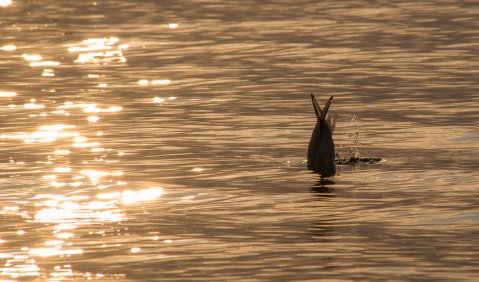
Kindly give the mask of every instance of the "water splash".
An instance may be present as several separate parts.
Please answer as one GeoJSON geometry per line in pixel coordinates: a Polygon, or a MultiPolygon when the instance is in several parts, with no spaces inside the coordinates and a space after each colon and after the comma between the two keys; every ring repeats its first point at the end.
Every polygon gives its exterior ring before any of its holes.
{"type": "Polygon", "coordinates": [[[351,142],[351,144],[349,148],[349,152],[351,157],[357,158],[360,156],[359,147],[361,144],[359,141],[358,123],[358,119],[354,113],[350,121],[350,127],[354,128],[353,129],[353,132],[348,133],[348,137],[351,142]]]}
{"type": "Polygon", "coordinates": [[[344,134],[346,137],[347,142],[347,146],[345,152],[340,152],[336,154],[336,158],[335,162],[339,165],[357,165],[363,163],[371,164],[379,162],[383,160],[382,158],[378,157],[361,157],[359,147],[361,146],[359,130],[359,121],[355,113],[351,118],[344,134]]]}

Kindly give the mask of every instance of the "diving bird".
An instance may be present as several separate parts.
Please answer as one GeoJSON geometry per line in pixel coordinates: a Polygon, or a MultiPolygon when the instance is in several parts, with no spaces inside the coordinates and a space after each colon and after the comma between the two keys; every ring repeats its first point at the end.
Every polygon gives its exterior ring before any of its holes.
{"type": "Polygon", "coordinates": [[[308,169],[318,172],[322,176],[327,177],[335,175],[335,153],[334,142],[332,136],[332,132],[333,130],[330,119],[326,119],[331,102],[332,102],[333,96],[331,96],[322,110],[321,109],[313,94],[311,94],[312,101],[317,120],[315,127],[312,134],[308,148],[307,161],[308,169]]]}

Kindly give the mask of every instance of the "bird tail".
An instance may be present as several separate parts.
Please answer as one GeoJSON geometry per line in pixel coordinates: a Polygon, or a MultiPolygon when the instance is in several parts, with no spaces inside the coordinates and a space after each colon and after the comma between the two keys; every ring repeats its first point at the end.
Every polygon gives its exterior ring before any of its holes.
{"type": "Polygon", "coordinates": [[[323,110],[322,111],[318,103],[313,94],[311,94],[312,101],[316,116],[321,122],[324,122],[325,119],[331,103],[333,98],[333,96],[331,96],[329,100],[327,102],[323,110]]]}

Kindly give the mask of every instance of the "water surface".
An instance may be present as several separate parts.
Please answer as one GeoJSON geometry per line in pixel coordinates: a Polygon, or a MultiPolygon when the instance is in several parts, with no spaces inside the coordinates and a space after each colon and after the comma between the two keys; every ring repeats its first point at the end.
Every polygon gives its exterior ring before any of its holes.
{"type": "Polygon", "coordinates": [[[479,7],[476,1],[397,1],[393,3],[370,1],[243,1],[239,2],[213,1],[16,1],[0,1],[0,277],[7,280],[62,281],[89,279],[135,281],[171,280],[228,281],[386,280],[471,281],[479,274],[478,126],[479,102],[479,7]],[[335,96],[331,109],[336,115],[335,143],[340,156],[379,156],[386,160],[376,165],[339,166],[337,176],[325,180],[305,169],[306,148],[316,119],[308,94],[314,93],[322,105],[331,95],[335,96]]]}

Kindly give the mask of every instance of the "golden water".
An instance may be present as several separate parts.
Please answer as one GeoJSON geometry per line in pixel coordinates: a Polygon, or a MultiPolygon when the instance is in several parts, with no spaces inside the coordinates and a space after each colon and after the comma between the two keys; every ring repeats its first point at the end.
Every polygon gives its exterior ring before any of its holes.
{"type": "Polygon", "coordinates": [[[62,281],[89,279],[131,281],[175,280],[222,281],[390,280],[471,281],[479,274],[478,120],[479,110],[479,4],[475,1],[182,1],[0,1],[0,278],[5,280],[62,281]],[[307,170],[303,159],[316,118],[308,94],[315,93],[322,105],[329,96],[335,95],[331,109],[336,115],[335,145],[341,155],[381,156],[385,161],[374,165],[340,166],[337,177],[325,180],[307,170]]]}

